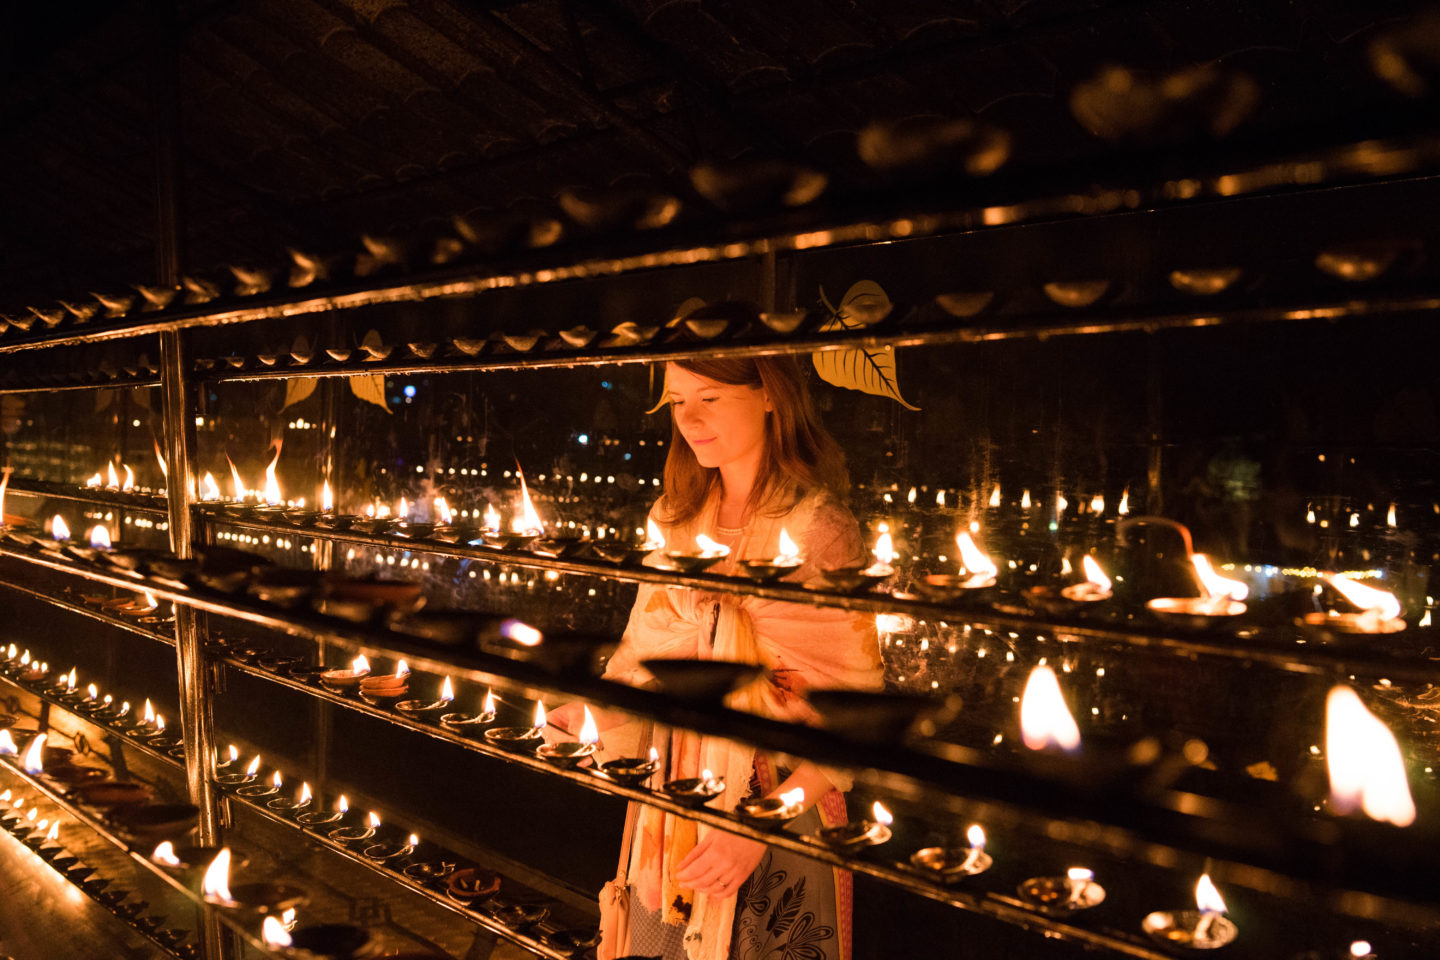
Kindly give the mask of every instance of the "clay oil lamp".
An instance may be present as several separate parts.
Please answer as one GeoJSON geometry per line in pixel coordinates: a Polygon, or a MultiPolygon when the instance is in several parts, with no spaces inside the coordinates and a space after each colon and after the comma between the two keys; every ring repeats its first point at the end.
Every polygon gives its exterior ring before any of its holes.
{"type": "Polygon", "coordinates": [[[1022,740],[1027,748],[1038,751],[1053,748],[1072,754],[1080,747],[1081,739],[1079,729],[1065,701],[1054,671],[1047,665],[1042,664],[1032,669],[1021,698],[1020,721],[1022,740]]]}
{"type": "Polygon", "coordinates": [[[443,859],[439,860],[416,860],[413,854],[410,861],[401,870],[404,876],[422,885],[431,885],[446,878],[456,870],[457,863],[443,859]]]}
{"type": "Polygon", "coordinates": [[[895,572],[893,564],[897,556],[893,546],[893,540],[887,524],[882,524],[872,553],[876,561],[868,567],[860,564],[820,570],[821,577],[827,585],[835,589],[850,591],[876,586],[893,576],[895,572]]]}
{"type": "Polygon", "coordinates": [[[753,825],[766,829],[777,829],[800,815],[805,810],[805,796],[803,788],[797,788],[774,797],[765,797],[740,804],[736,809],[737,814],[743,819],[753,825]]]}
{"type": "Polygon", "coordinates": [[[1112,595],[1113,584],[1094,557],[1087,553],[1081,559],[1085,580],[1079,583],[1068,585],[1061,589],[1061,594],[1065,599],[1078,604],[1093,603],[1109,599],[1112,595]]]}
{"type": "Polygon", "coordinates": [[[944,574],[930,574],[917,581],[916,588],[930,598],[945,601],[955,600],[962,596],[993,587],[999,571],[991,559],[977,547],[968,531],[963,531],[956,535],[956,542],[960,552],[961,571],[958,575],[944,574]]]}
{"type": "Polygon", "coordinates": [[[1342,575],[1326,575],[1322,579],[1347,602],[1358,608],[1361,612],[1314,611],[1297,620],[1297,625],[1323,633],[1370,635],[1397,633],[1406,629],[1406,623],[1401,617],[1401,605],[1393,593],[1372,587],[1342,575]]]}
{"type": "Polygon", "coordinates": [[[296,506],[284,512],[283,517],[285,522],[298,526],[305,526],[314,524],[323,516],[333,516],[333,495],[327,480],[322,487],[318,510],[305,508],[303,499],[296,506]]]}
{"type": "Polygon", "coordinates": [[[576,741],[566,741],[541,744],[536,751],[540,757],[558,766],[575,767],[594,754],[599,738],[598,728],[588,705],[583,707],[584,719],[576,741]]]}
{"type": "Polygon", "coordinates": [[[724,778],[715,776],[709,769],[704,769],[699,777],[677,779],[666,782],[660,790],[669,798],[687,806],[701,807],[718,797],[724,792],[726,786],[724,778]]]}
{"type": "Polygon", "coordinates": [[[534,752],[544,741],[544,732],[547,722],[543,702],[537,700],[534,715],[534,723],[529,727],[515,726],[494,727],[486,730],[483,735],[487,741],[502,748],[519,752],[534,752]]]}
{"type": "Polygon", "coordinates": [[[86,699],[87,691],[79,689],[77,685],[77,670],[73,666],[71,671],[62,678],[62,682],[56,695],[59,700],[69,706],[75,706],[86,699]]]}
{"type": "Polygon", "coordinates": [[[645,540],[617,538],[593,541],[592,548],[600,558],[620,566],[639,565],[655,552],[663,550],[666,544],[664,536],[653,519],[647,518],[646,535],[645,540]]]}
{"type": "MultiPolygon", "coordinates": [[[[203,868],[210,865],[223,848],[210,846],[182,846],[177,848],[171,840],[160,841],[148,858],[151,862],[161,866],[174,873],[180,873],[203,868]]],[[[245,867],[249,861],[247,856],[231,850],[230,866],[237,869],[245,867]]]]}
{"type": "Polygon", "coordinates": [[[383,705],[393,703],[404,696],[408,691],[408,679],[410,670],[406,661],[402,659],[397,664],[395,674],[373,675],[359,678],[359,692],[362,698],[373,705],[383,705]]]}
{"type": "Polygon", "coordinates": [[[872,807],[872,818],[823,829],[817,834],[819,840],[828,845],[843,848],[854,848],[877,845],[887,842],[892,836],[891,825],[894,819],[889,812],[879,801],[875,801],[872,807]]]}
{"type": "Polygon", "coordinates": [[[11,675],[18,670],[20,662],[20,654],[19,650],[15,644],[11,642],[5,652],[5,658],[0,661],[0,673],[11,675]]]}
{"type": "Polygon", "coordinates": [[[122,724],[131,712],[131,704],[127,701],[116,704],[112,695],[106,694],[101,699],[101,706],[92,714],[96,720],[113,725],[122,724]]]}
{"type": "Polygon", "coordinates": [[[786,576],[799,568],[802,563],[798,548],[787,532],[782,528],[779,538],[779,552],[772,560],[742,560],[739,566],[740,572],[747,577],[763,582],[767,582],[786,576]]]}
{"type": "Polygon", "coordinates": [[[1246,605],[1242,601],[1248,596],[1249,588],[1245,583],[1218,575],[1206,555],[1194,554],[1191,558],[1203,595],[1199,597],[1173,598],[1154,598],[1147,602],[1147,608],[1165,622],[1191,628],[1201,629],[1232,621],[1246,611],[1246,605]]]}
{"type": "Polygon", "coordinates": [[[1234,923],[1224,916],[1226,905],[1207,874],[1202,874],[1196,886],[1197,910],[1159,911],[1147,915],[1142,922],[1142,930],[1152,938],[1170,947],[1199,950],[1223,947],[1237,938],[1238,930],[1234,923]]]}
{"type": "Polygon", "coordinates": [[[45,842],[47,837],[47,832],[53,828],[56,835],[58,835],[58,821],[52,825],[48,818],[39,820],[35,825],[32,832],[21,838],[21,843],[32,850],[38,851],[45,842]]]}
{"type": "Polygon", "coordinates": [[[358,517],[351,523],[351,528],[361,533],[371,535],[380,535],[390,531],[395,521],[391,519],[389,506],[384,504],[377,505],[373,503],[366,506],[363,517],[358,517]]]}
{"type": "Polygon", "coordinates": [[[373,938],[369,931],[361,927],[348,924],[309,924],[290,931],[279,930],[287,942],[277,942],[269,945],[289,948],[302,957],[344,958],[371,956],[375,951],[373,938]]]}
{"type": "Polygon", "coordinates": [[[397,514],[397,519],[392,530],[393,535],[415,539],[422,539],[428,537],[435,527],[434,523],[411,519],[411,504],[402,496],[397,514]]]}
{"type": "Polygon", "coordinates": [[[420,846],[420,841],[417,835],[412,833],[403,839],[384,841],[366,846],[362,851],[362,855],[371,861],[380,862],[398,861],[409,857],[420,846]]]}
{"type": "Polygon", "coordinates": [[[466,905],[491,898],[499,891],[501,884],[500,876],[494,872],[473,867],[460,869],[449,874],[446,878],[446,892],[450,898],[466,905]]]}
{"type": "Polygon", "coordinates": [[[343,794],[339,796],[334,810],[314,810],[301,814],[297,819],[300,824],[307,826],[318,826],[336,823],[342,820],[348,815],[349,809],[348,799],[343,794]]]}
{"type": "Polygon", "coordinates": [[[215,778],[217,783],[227,786],[253,785],[256,780],[261,763],[261,758],[258,754],[242,769],[231,768],[224,773],[217,774],[215,778]]]}
{"type": "Polygon", "coordinates": [[[59,554],[63,552],[70,539],[70,530],[61,515],[55,513],[49,524],[51,537],[47,539],[41,538],[35,541],[36,545],[48,552],[59,554]]]}
{"type": "MultiPolygon", "coordinates": [[[[545,535],[544,525],[529,496],[523,473],[517,469],[521,491],[521,512],[512,518],[510,533],[501,533],[498,526],[482,531],[482,536],[487,544],[504,550],[513,550],[525,547],[545,535]]],[[[487,523],[489,519],[489,513],[487,508],[487,523]]]]}
{"type": "Polygon", "coordinates": [[[74,705],[78,712],[89,715],[96,715],[106,706],[113,703],[113,698],[108,695],[102,699],[96,684],[92,683],[87,685],[84,697],[74,705]]]}
{"type": "Polygon", "coordinates": [[[361,680],[369,675],[371,671],[368,659],[362,654],[355,658],[348,669],[332,669],[319,674],[321,683],[340,692],[351,692],[358,689],[361,680]]]}
{"type": "Polygon", "coordinates": [[[479,714],[474,714],[459,712],[454,712],[442,714],[439,719],[442,726],[457,731],[468,731],[477,729],[481,726],[494,722],[497,711],[497,707],[493,691],[487,691],[479,714]]]}
{"type": "Polygon", "coordinates": [[[333,830],[328,833],[329,838],[339,843],[346,844],[369,840],[374,837],[381,824],[381,820],[377,813],[372,811],[367,814],[363,824],[341,827],[333,830]]]}
{"type": "Polygon", "coordinates": [[[313,797],[308,782],[302,782],[301,789],[295,797],[277,797],[266,802],[267,808],[284,814],[294,815],[299,811],[305,810],[311,805],[313,797]]]}
{"type": "Polygon", "coordinates": [[[163,716],[157,713],[155,719],[155,729],[154,733],[145,738],[147,745],[156,750],[169,750],[182,744],[182,740],[166,732],[166,726],[163,716]]]}
{"type": "Polygon", "coordinates": [[[476,528],[466,524],[456,524],[454,511],[450,508],[445,497],[441,496],[435,499],[434,504],[435,515],[438,522],[430,532],[430,538],[447,543],[466,543],[476,535],[476,528]]]}
{"type": "Polygon", "coordinates": [[[229,881],[231,853],[228,847],[221,849],[204,874],[201,885],[201,893],[206,901],[219,906],[265,914],[276,914],[303,905],[309,898],[304,890],[290,885],[272,882],[247,883],[231,887],[229,881]]]}
{"type": "Polygon", "coordinates": [[[1402,827],[1411,825],[1416,818],[1416,807],[1409,788],[1404,759],[1394,735],[1386,725],[1367,708],[1353,689],[1341,683],[1328,691],[1326,712],[1326,756],[1330,787],[1329,806],[1335,813],[1343,815],[1359,810],[1369,818],[1402,827]]]}
{"type": "Polygon", "coordinates": [[[1068,869],[1066,876],[1051,876],[1030,878],[1020,883],[1017,889],[1020,898],[1048,914],[1066,914],[1096,907],[1105,900],[1106,891],[1094,878],[1094,871],[1081,867],[1068,869]]]}
{"type": "Polygon", "coordinates": [[[658,751],[651,746],[648,758],[633,757],[612,759],[600,765],[600,772],[609,779],[626,786],[637,787],[644,786],[659,769],[658,751]]]}
{"type": "Polygon", "coordinates": [[[986,836],[982,827],[974,823],[967,831],[968,849],[961,851],[942,846],[922,848],[911,855],[909,864],[918,871],[945,883],[953,882],[985,871],[993,864],[992,856],[985,852],[986,836]]]}
{"type": "Polygon", "coordinates": [[[48,829],[33,848],[40,857],[47,862],[52,862],[64,851],[58,842],[60,824],[58,820],[49,825],[48,829]]]}
{"type": "Polygon", "coordinates": [[[142,709],[140,716],[131,723],[127,732],[136,737],[145,738],[156,735],[163,731],[163,720],[158,726],[156,714],[151,701],[147,698],[142,709]]]}
{"type": "Polygon", "coordinates": [[[668,550],[665,554],[665,564],[668,568],[684,574],[693,574],[702,572],[730,555],[730,548],[701,533],[696,535],[694,548],[688,551],[676,550],[668,550]]]}
{"type": "MultiPolygon", "coordinates": [[[[235,781],[226,779],[239,772],[244,777],[239,750],[235,745],[231,744],[227,749],[227,757],[222,761],[217,762],[215,767],[216,781],[227,784],[248,782],[255,776],[252,772],[249,777],[235,781]]],[[[258,771],[258,756],[253,763],[258,771]]]]}
{"type": "Polygon", "coordinates": [[[427,719],[438,718],[449,706],[454,698],[453,686],[449,677],[443,678],[437,699],[432,701],[416,699],[401,700],[395,704],[396,710],[409,716],[427,719]]]}
{"type": "Polygon", "coordinates": [[[49,664],[35,659],[29,659],[29,653],[27,650],[22,656],[22,670],[19,675],[20,681],[32,684],[42,683],[49,674],[49,664]]]}
{"type": "Polygon", "coordinates": [[[275,796],[279,793],[283,785],[283,779],[280,771],[276,770],[269,781],[255,782],[239,787],[235,795],[249,799],[258,799],[275,796]]]}

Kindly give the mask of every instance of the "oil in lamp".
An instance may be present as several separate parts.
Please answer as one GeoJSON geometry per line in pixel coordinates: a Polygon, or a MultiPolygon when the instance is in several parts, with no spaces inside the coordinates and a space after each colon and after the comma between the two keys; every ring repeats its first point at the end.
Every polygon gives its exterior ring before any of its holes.
{"type": "Polygon", "coordinates": [[[689,551],[671,550],[665,554],[667,564],[671,569],[684,573],[698,573],[730,555],[730,548],[716,541],[701,532],[695,536],[695,548],[689,551]]]}
{"type": "Polygon", "coordinates": [[[1237,926],[1224,915],[1226,905],[1207,874],[1202,874],[1196,886],[1197,910],[1159,911],[1147,915],[1142,922],[1142,930],[1154,939],[1169,946],[1191,949],[1216,949],[1233,941],[1238,933],[1237,926]]]}
{"type": "Polygon", "coordinates": [[[334,823],[343,819],[349,812],[348,799],[342,794],[338,799],[334,811],[316,810],[302,814],[297,818],[300,823],[307,826],[314,826],[334,823]]]}
{"type": "Polygon", "coordinates": [[[1387,726],[1366,707],[1354,690],[1343,684],[1332,688],[1327,697],[1326,720],[1326,752],[1330,786],[1330,807],[1338,813],[1347,814],[1358,808],[1370,818],[1403,827],[1411,825],[1416,817],[1416,809],[1409,787],[1403,758],[1396,739],[1387,726]]]}
{"type": "Polygon", "coordinates": [[[1348,602],[1359,608],[1361,612],[1316,611],[1307,614],[1298,621],[1299,625],[1346,634],[1387,634],[1403,631],[1407,626],[1401,615],[1401,606],[1394,594],[1361,583],[1342,575],[1328,575],[1321,578],[1348,602]]]}
{"type": "Polygon", "coordinates": [[[704,805],[722,794],[725,788],[725,781],[723,777],[717,777],[708,769],[703,769],[699,778],[682,778],[666,782],[661,789],[669,797],[685,805],[698,807],[704,805]]]}
{"type": "Polygon", "coordinates": [[[544,730],[547,724],[543,702],[537,700],[534,715],[534,722],[530,727],[511,726],[490,728],[483,733],[487,741],[504,748],[524,752],[532,752],[544,742],[544,730]]]}
{"type": "Polygon", "coordinates": [[[1245,583],[1218,575],[1206,555],[1194,553],[1191,558],[1202,592],[1202,597],[1170,598],[1154,598],[1147,602],[1147,607],[1164,620],[1184,626],[1205,627],[1229,617],[1236,617],[1245,612],[1247,606],[1241,601],[1248,596],[1249,588],[1245,583]]]}
{"type": "Polygon", "coordinates": [[[1032,670],[1021,699],[1020,722],[1023,743],[1033,751],[1055,746],[1068,753],[1079,748],[1081,741],[1078,727],[1066,704],[1054,671],[1048,665],[1039,665],[1032,670]]]}
{"type": "Polygon", "coordinates": [[[619,758],[600,764],[600,771],[608,778],[627,786],[638,787],[644,785],[659,769],[658,751],[652,745],[648,758],[619,758]]]}
{"type": "Polygon", "coordinates": [[[782,528],[779,538],[779,553],[771,560],[742,560],[740,564],[740,572],[750,578],[762,581],[774,580],[798,569],[802,562],[798,548],[786,530],[782,528]]]}
{"type": "Polygon", "coordinates": [[[1092,555],[1087,553],[1082,556],[1082,566],[1086,579],[1080,583],[1068,585],[1062,589],[1061,593],[1066,599],[1080,603],[1090,603],[1108,599],[1112,596],[1112,582],[1092,555]]]}
{"type": "MultiPolygon", "coordinates": [[[[267,802],[267,808],[284,813],[294,813],[308,807],[311,803],[313,798],[308,782],[302,782],[302,786],[297,796],[293,798],[285,797],[277,797],[267,802]]],[[[277,771],[276,778],[280,776],[277,771]]]]}
{"type": "Polygon", "coordinates": [[[956,542],[960,552],[960,575],[934,574],[926,575],[916,586],[923,592],[935,598],[945,600],[954,599],[970,591],[986,589],[995,586],[998,569],[991,559],[976,546],[968,530],[957,533],[956,542]]]}
{"type": "Polygon", "coordinates": [[[367,814],[364,824],[348,827],[343,827],[333,830],[328,834],[329,838],[341,843],[349,843],[372,839],[382,823],[377,813],[372,811],[367,814]]]}
{"type": "Polygon", "coordinates": [[[241,784],[250,784],[256,779],[261,763],[261,758],[257,753],[243,771],[227,772],[222,774],[218,774],[215,778],[217,782],[223,785],[230,786],[241,784]]]}
{"type": "Polygon", "coordinates": [[[993,864],[993,858],[985,852],[986,834],[980,825],[972,824],[967,831],[968,848],[963,852],[942,846],[922,848],[911,855],[910,864],[918,870],[938,878],[944,882],[950,882],[983,872],[993,864]]]}
{"type": "Polygon", "coordinates": [[[399,701],[396,705],[396,709],[403,713],[414,715],[432,714],[448,707],[454,698],[453,686],[448,676],[443,679],[437,700],[431,701],[412,699],[399,701]]]}
{"type": "Polygon", "coordinates": [[[878,845],[887,842],[892,836],[891,826],[894,818],[878,799],[872,806],[872,818],[823,829],[818,834],[819,839],[826,844],[841,847],[858,847],[878,845]]]}
{"type": "Polygon", "coordinates": [[[1106,892],[1100,884],[1094,881],[1094,872],[1082,866],[1068,869],[1066,876],[1037,877],[1026,880],[1018,886],[1019,897],[1048,913],[1063,914],[1095,907],[1104,901],[1106,892]]]}
{"type": "Polygon", "coordinates": [[[805,796],[803,788],[798,787],[791,791],[784,792],[774,797],[765,797],[740,804],[737,808],[737,813],[744,819],[755,825],[770,829],[776,829],[803,813],[805,808],[805,796]]]}
{"type": "Polygon", "coordinates": [[[473,714],[457,712],[443,714],[440,718],[440,723],[445,727],[457,730],[465,730],[493,722],[496,716],[496,702],[492,689],[486,693],[480,714],[473,714]]]}
{"type": "Polygon", "coordinates": [[[235,792],[238,796],[255,799],[277,795],[284,783],[280,771],[275,770],[270,781],[253,783],[241,787],[235,792]]]}
{"type": "Polygon", "coordinates": [[[598,727],[587,704],[583,709],[584,719],[576,741],[566,741],[541,744],[536,753],[543,758],[558,765],[569,767],[576,766],[595,753],[599,738],[598,727]]]}
{"type": "Polygon", "coordinates": [[[327,670],[320,675],[320,681],[327,686],[343,690],[349,690],[357,688],[362,678],[368,676],[371,668],[367,658],[362,653],[353,660],[349,669],[339,669],[327,670]]]}

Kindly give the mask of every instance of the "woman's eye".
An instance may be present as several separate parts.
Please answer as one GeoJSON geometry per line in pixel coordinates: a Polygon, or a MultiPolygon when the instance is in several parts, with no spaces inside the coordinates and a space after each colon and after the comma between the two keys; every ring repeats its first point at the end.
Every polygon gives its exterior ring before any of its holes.
{"type": "Polygon", "coordinates": [[[706,398],[702,398],[702,402],[709,403],[714,402],[720,398],[716,397],[708,397],[706,398]]]}

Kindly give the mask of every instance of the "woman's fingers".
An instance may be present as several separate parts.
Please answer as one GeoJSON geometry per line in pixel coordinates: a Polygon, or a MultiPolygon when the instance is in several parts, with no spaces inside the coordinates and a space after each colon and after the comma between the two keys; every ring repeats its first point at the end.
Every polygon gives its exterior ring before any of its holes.
{"type": "Polygon", "coordinates": [[[713,833],[700,840],[676,867],[676,880],[683,880],[684,875],[690,867],[707,854],[713,844],[713,833]]]}

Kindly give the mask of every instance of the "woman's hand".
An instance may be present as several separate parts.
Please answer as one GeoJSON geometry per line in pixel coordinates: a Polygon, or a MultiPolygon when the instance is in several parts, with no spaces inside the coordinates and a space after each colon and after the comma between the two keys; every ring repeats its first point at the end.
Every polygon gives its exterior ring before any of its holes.
{"type": "Polygon", "coordinates": [[[684,887],[715,897],[733,896],[759,863],[767,849],[764,843],[717,830],[711,830],[680,863],[675,874],[675,880],[684,887]]]}

